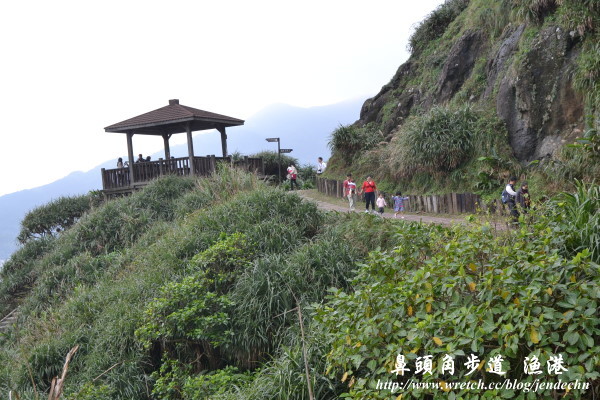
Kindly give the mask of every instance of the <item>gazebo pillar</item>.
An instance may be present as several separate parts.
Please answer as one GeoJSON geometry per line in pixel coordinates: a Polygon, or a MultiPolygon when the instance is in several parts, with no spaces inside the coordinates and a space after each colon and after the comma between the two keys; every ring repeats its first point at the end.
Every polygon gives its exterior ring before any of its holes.
{"type": "Polygon", "coordinates": [[[128,160],[129,166],[129,181],[130,185],[133,185],[134,181],[134,161],[133,150],[132,141],[133,133],[131,132],[126,133],[127,139],[128,160]]]}
{"type": "Polygon", "coordinates": [[[227,137],[226,130],[224,126],[223,126],[215,128],[220,132],[222,148],[222,153],[224,158],[228,156],[227,143],[227,137]]]}
{"type": "Polygon", "coordinates": [[[163,137],[165,154],[165,160],[169,160],[170,158],[170,151],[169,140],[171,135],[169,134],[163,134],[162,137],[163,137]]]}
{"type": "Polygon", "coordinates": [[[189,163],[190,171],[190,175],[195,175],[194,160],[194,155],[193,142],[192,137],[191,124],[188,122],[186,125],[187,142],[188,146],[189,163]]]}

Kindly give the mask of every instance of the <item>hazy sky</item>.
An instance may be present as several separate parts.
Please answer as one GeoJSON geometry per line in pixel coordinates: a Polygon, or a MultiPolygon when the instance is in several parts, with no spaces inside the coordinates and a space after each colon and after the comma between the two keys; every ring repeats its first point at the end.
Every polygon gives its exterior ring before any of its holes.
{"type": "MultiPolygon", "coordinates": [[[[104,132],[103,127],[168,104],[168,99],[178,98],[182,104],[243,119],[274,102],[306,107],[330,104],[347,99],[374,96],[407,58],[406,44],[413,27],[444,0],[375,0],[371,1],[337,0],[268,1],[256,0],[184,1],[121,0],[113,1],[20,0],[0,2],[1,59],[0,64],[0,115],[3,151],[0,157],[0,195],[49,183],[77,170],[88,170],[103,162],[126,154],[125,135],[104,132]]],[[[162,149],[162,139],[134,137],[134,151],[146,154],[162,149]]],[[[173,144],[184,142],[184,135],[175,135],[173,144]]]]}

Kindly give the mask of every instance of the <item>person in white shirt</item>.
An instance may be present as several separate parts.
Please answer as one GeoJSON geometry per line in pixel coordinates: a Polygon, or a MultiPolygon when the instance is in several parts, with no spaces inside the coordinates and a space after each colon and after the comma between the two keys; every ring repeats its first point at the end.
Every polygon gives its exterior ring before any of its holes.
{"type": "Polygon", "coordinates": [[[319,175],[323,173],[327,165],[323,160],[323,158],[322,157],[318,157],[317,171],[317,175],[319,175]]]}
{"type": "Polygon", "coordinates": [[[519,215],[520,215],[516,207],[516,197],[517,193],[514,186],[517,181],[517,177],[511,177],[508,184],[506,185],[505,190],[509,194],[507,203],[510,213],[513,218],[514,222],[518,222],[519,215]]]}

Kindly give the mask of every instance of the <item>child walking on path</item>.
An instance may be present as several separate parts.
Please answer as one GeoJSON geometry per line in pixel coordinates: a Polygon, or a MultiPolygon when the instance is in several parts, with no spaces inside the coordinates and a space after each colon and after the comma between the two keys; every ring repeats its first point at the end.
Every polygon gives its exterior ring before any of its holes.
{"type": "MultiPolygon", "coordinates": [[[[399,213],[403,214],[404,212],[404,202],[405,200],[409,200],[409,197],[402,197],[402,196],[401,192],[397,191],[395,196],[392,197],[392,198],[394,205],[394,218],[398,218],[397,217],[399,213]]],[[[404,215],[402,215],[401,218],[404,219],[404,215]]]]}
{"type": "Polygon", "coordinates": [[[378,198],[376,202],[378,209],[380,215],[383,216],[385,206],[387,206],[387,204],[382,193],[380,193],[378,198]]]}

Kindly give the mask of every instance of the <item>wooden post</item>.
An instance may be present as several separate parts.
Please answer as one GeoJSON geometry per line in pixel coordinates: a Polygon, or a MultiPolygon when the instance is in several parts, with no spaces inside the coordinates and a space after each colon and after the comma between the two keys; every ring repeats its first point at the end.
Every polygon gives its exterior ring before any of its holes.
{"type": "Polygon", "coordinates": [[[189,161],[190,175],[194,175],[196,174],[194,166],[194,153],[192,136],[191,125],[189,121],[186,125],[187,142],[188,146],[188,153],[189,161]]]}
{"type": "Polygon", "coordinates": [[[133,185],[135,181],[134,176],[134,165],[135,159],[134,161],[132,142],[133,133],[131,132],[130,132],[126,134],[127,136],[127,141],[129,169],[129,181],[131,187],[133,185]]]}
{"type": "Polygon", "coordinates": [[[226,130],[224,126],[223,126],[215,128],[220,132],[223,158],[228,156],[227,143],[227,137],[226,130]]]}
{"type": "Polygon", "coordinates": [[[216,166],[216,157],[215,155],[211,155],[210,158],[210,173],[215,173],[217,169],[216,166]]]}
{"type": "Polygon", "coordinates": [[[163,167],[163,159],[161,158],[158,159],[159,163],[159,176],[162,176],[164,174],[163,167]]]}
{"type": "Polygon", "coordinates": [[[163,137],[165,154],[165,159],[168,160],[170,159],[170,151],[169,140],[171,136],[170,134],[163,134],[162,137],[163,137]]]}
{"type": "Polygon", "coordinates": [[[105,168],[103,168],[101,169],[102,181],[103,188],[104,190],[108,189],[106,181],[105,172],[105,168]]]}

